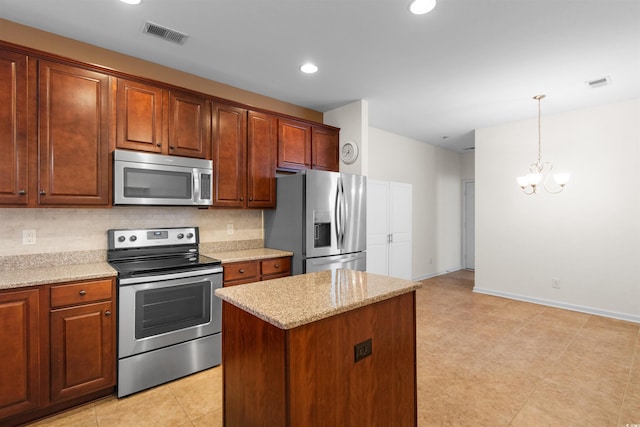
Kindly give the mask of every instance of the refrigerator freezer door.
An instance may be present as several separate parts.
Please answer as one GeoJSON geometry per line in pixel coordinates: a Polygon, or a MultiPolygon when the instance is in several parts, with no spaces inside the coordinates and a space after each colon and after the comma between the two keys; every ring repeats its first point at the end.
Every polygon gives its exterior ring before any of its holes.
{"type": "Polygon", "coordinates": [[[306,259],[305,263],[306,267],[306,273],[316,272],[320,271],[341,269],[348,269],[362,271],[366,271],[366,252],[361,252],[352,254],[306,259]]]}

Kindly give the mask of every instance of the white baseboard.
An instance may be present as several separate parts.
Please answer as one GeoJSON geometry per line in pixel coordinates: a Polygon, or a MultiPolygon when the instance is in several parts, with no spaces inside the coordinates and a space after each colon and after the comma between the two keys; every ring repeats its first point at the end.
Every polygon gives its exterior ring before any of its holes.
{"type": "Polygon", "coordinates": [[[461,267],[453,267],[455,268],[448,269],[444,271],[432,273],[427,275],[417,277],[412,279],[414,281],[420,281],[447,274],[464,269],[461,267]]]}
{"type": "Polygon", "coordinates": [[[521,301],[570,310],[589,314],[601,316],[638,323],[640,323],[640,316],[595,308],[571,304],[555,301],[509,293],[474,287],[473,292],[495,296],[521,301]]]}

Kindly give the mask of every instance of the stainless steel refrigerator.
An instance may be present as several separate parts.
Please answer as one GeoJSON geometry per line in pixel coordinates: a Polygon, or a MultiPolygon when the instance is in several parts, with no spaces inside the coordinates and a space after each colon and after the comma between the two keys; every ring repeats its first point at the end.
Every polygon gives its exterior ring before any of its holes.
{"type": "Polygon", "coordinates": [[[366,177],[343,173],[314,170],[306,170],[295,175],[277,177],[277,209],[264,211],[264,224],[265,246],[293,252],[292,273],[297,274],[340,268],[366,271],[366,177]]]}

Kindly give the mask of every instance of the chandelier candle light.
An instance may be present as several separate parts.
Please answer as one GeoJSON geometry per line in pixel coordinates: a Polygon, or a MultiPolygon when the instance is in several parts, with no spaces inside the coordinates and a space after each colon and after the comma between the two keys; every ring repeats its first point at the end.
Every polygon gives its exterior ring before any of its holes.
{"type": "Polygon", "coordinates": [[[552,175],[556,184],[556,189],[552,189],[548,187],[548,181],[554,165],[550,162],[542,162],[541,149],[541,101],[546,95],[537,95],[532,98],[538,101],[538,153],[537,162],[531,164],[527,175],[518,177],[517,182],[526,195],[536,194],[539,187],[540,182],[543,181],[543,187],[548,193],[555,194],[560,193],[568,182],[570,178],[570,173],[559,173],[552,175]]]}

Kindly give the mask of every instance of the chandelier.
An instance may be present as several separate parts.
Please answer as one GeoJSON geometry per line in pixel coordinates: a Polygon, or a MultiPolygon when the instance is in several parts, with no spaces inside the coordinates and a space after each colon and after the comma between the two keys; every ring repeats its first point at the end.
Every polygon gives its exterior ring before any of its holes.
{"type": "Polygon", "coordinates": [[[552,194],[560,193],[568,182],[570,178],[570,173],[557,173],[552,176],[556,186],[549,187],[549,179],[554,165],[550,162],[542,162],[541,149],[541,101],[546,95],[537,95],[532,98],[538,101],[538,153],[537,162],[530,164],[528,175],[517,177],[518,184],[526,195],[536,194],[541,182],[545,191],[552,194]]]}

